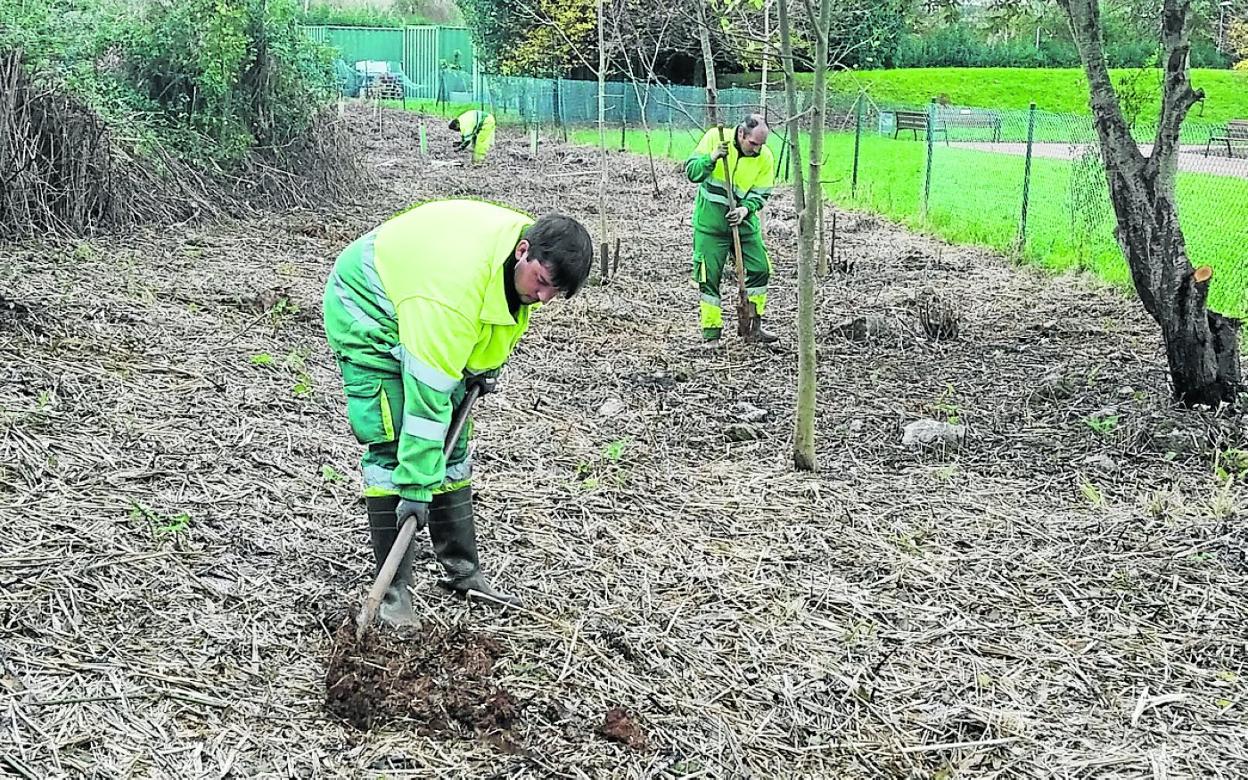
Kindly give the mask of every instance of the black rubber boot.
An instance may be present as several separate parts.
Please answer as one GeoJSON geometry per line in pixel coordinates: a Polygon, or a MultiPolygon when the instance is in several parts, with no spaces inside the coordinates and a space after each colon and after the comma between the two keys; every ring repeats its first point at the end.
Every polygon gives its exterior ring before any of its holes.
{"type": "Polygon", "coordinates": [[[763,317],[755,316],[751,321],[751,326],[750,331],[745,340],[752,343],[769,344],[777,342],[780,337],[763,327],[763,317]]]}
{"type": "MultiPolygon", "coordinates": [[[[384,623],[396,627],[420,625],[413,608],[409,589],[412,582],[413,548],[410,544],[408,549],[395,573],[391,584],[386,591],[378,610],[378,616],[384,623]]],[[[397,496],[366,497],[370,536],[375,560],[375,575],[379,572],[398,536],[395,511],[399,500],[398,495],[397,496]]]]}
{"type": "Polygon", "coordinates": [[[503,605],[520,606],[523,602],[517,597],[496,591],[490,585],[480,569],[475,536],[475,524],[471,485],[457,490],[435,495],[432,502],[428,529],[435,554],[448,576],[437,583],[443,588],[465,596],[480,596],[489,601],[503,605]]]}

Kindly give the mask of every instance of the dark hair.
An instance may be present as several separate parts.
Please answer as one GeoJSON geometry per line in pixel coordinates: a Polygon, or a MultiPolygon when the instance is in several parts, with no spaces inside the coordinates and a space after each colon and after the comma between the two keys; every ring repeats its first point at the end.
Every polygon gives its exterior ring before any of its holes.
{"type": "Polygon", "coordinates": [[[745,117],[738,126],[747,134],[751,132],[760,125],[766,127],[765,117],[759,113],[749,113],[745,117]]]}
{"type": "Polygon", "coordinates": [[[459,120],[457,119],[452,119],[449,123],[448,128],[453,131],[456,131],[460,129],[459,120]]]}
{"type": "Polygon", "coordinates": [[[523,236],[529,243],[531,256],[542,262],[551,273],[551,280],[569,299],[581,288],[589,274],[593,259],[593,242],[586,228],[575,219],[558,213],[551,213],[543,216],[527,229],[523,236]]]}

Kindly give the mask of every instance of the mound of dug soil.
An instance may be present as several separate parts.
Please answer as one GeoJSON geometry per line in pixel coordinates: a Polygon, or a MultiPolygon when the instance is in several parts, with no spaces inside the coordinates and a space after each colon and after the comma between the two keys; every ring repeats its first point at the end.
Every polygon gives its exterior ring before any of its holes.
{"type": "Polygon", "coordinates": [[[353,619],[346,618],[336,632],[326,677],[326,710],[361,730],[402,721],[405,727],[431,734],[489,733],[509,729],[520,713],[514,698],[492,680],[494,665],[504,652],[494,639],[462,628],[441,629],[437,627],[402,633],[375,627],[356,644],[353,619]]]}

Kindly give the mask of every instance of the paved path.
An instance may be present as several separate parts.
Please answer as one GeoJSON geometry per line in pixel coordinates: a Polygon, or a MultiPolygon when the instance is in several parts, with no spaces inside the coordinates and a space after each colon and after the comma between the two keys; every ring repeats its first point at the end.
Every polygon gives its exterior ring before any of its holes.
{"type": "MultiPolygon", "coordinates": [[[[1178,157],[1179,169],[1183,171],[1206,173],[1248,179],[1248,159],[1242,157],[1232,158],[1212,154],[1208,157],[1203,156],[1204,146],[1182,147],[1178,157]]],[[[1034,157],[1069,160],[1082,155],[1089,145],[1085,144],[1051,143],[1036,143],[1033,147],[1034,157]]],[[[949,146],[987,152],[1023,156],[1026,152],[1026,144],[1013,142],[951,142],[949,146]]],[[[1151,152],[1152,144],[1145,144],[1140,147],[1142,152],[1147,155],[1151,152]]]]}

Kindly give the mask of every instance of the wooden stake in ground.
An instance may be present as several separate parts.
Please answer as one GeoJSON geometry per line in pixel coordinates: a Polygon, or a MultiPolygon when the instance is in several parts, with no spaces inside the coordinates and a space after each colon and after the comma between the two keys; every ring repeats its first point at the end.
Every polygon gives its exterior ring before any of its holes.
{"type": "MultiPolygon", "coordinates": [[[[605,90],[606,62],[604,5],[603,0],[597,0],[598,49],[599,57],[597,74],[598,78],[598,124],[601,166],[598,199],[600,223],[600,234],[599,239],[605,246],[608,239],[607,206],[608,160],[605,130],[605,90]]],[[[606,281],[606,268],[604,264],[603,281],[606,281]]]]}
{"type": "Polygon", "coordinates": [[[694,6],[697,16],[697,26],[706,81],[707,104],[706,113],[708,123],[719,123],[718,106],[718,95],[714,62],[714,56],[710,45],[709,28],[707,24],[704,3],[698,1],[694,6]]]}
{"type": "MultiPolygon", "coordinates": [[[[739,231],[739,227],[735,225],[731,227],[733,240],[734,258],[734,268],[737,280],[738,296],[737,306],[738,326],[738,335],[745,337],[751,332],[753,323],[754,310],[746,292],[743,259],[739,231]]],[[[724,168],[727,196],[729,203],[729,213],[736,208],[735,192],[733,185],[731,171],[726,155],[722,160],[724,168]]],[[[726,144],[723,124],[718,122],[717,127],[721,144],[726,144]]]]}
{"type": "MultiPolygon", "coordinates": [[[[416,523],[407,521],[402,526],[373,584],[357,619],[356,634],[356,642],[360,642],[376,615],[385,592],[391,584],[398,567],[417,530],[416,523]]],[[[445,458],[449,456],[467,420],[473,406],[480,394],[480,388],[474,385],[470,387],[456,412],[448,431],[443,450],[445,458]]]]}

